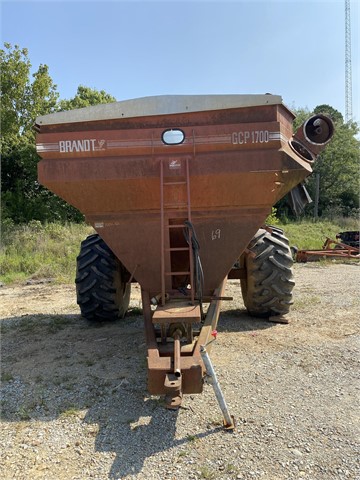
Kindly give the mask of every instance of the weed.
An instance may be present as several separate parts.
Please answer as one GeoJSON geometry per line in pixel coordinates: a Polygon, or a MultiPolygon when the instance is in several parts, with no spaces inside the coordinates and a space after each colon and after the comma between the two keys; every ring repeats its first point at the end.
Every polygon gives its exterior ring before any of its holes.
{"type": "Polygon", "coordinates": [[[1,375],[1,381],[4,382],[8,382],[12,380],[14,379],[12,378],[14,378],[12,374],[8,372],[2,372],[1,375]]]}
{"type": "Polygon", "coordinates": [[[22,319],[19,325],[19,331],[23,332],[21,333],[26,333],[28,334],[35,331],[38,326],[38,322],[36,320],[29,318],[25,318],[23,319],[22,319]]]}
{"type": "Polygon", "coordinates": [[[57,386],[61,385],[62,381],[61,381],[60,377],[57,377],[57,376],[53,378],[53,383],[56,387],[57,386]]]}
{"type": "Polygon", "coordinates": [[[37,399],[37,404],[39,407],[43,407],[43,408],[47,409],[47,405],[45,400],[44,395],[43,393],[39,393],[39,395],[37,399]]]}
{"type": "Polygon", "coordinates": [[[277,209],[274,207],[272,207],[271,214],[267,217],[265,222],[267,225],[271,225],[274,226],[279,224],[279,220],[276,215],[277,213],[277,209]]]}
{"type": "Polygon", "coordinates": [[[293,310],[301,310],[305,308],[311,308],[321,303],[321,298],[318,296],[313,295],[308,297],[302,298],[297,299],[294,301],[293,310]]]}
{"type": "Polygon", "coordinates": [[[231,474],[231,473],[235,473],[239,470],[232,464],[227,464],[225,467],[225,472],[231,474]]]}
{"type": "Polygon", "coordinates": [[[53,379],[53,384],[57,386],[63,385],[72,380],[75,380],[73,379],[75,378],[70,375],[66,375],[60,376],[62,377],[56,375],[53,379]]]}
{"type": "Polygon", "coordinates": [[[358,296],[356,297],[351,299],[351,307],[355,307],[360,306],[360,297],[358,296]]]}
{"type": "Polygon", "coordinates": [[[305,360],[301,360],[298,365],[307,373],[310,373],[318,368],[318,365],[313,364],[310,362],[305,360]]]}
{"type": "Polygon", "coordinates": [[[209,425],[211,425],[215,427],[223,427],[223,422],[220,420],[215,418],[208,421],[209,425]]]}
{"type": "Polygon", "coordinates": [[[94,365],[96,364],[95,360],[91,359],[88,359],[83,362],[86,366],[88,366],[89,367],[94,365]]]}
{"type": "Polygon", "coordinates": [[[0,414],[1,412],[0,418],[5,416],[7,412],[6,413],[7,401],[3,399],[1,399],[0,404],[0,414]]]}
{"type": "Polygon", "coordinates": [[[198,440],[198,437],[195,435],[188,434],[187,437],[188,442],[194,442],[198,440]]]}
{"type": "Polygon", "coordinates": [[[72,319],[65,316],[58,315],[60,316],[52,316],[48,325],[47,329],[49,333],[56,333],[59,331],[64,329],[68,324],[72,323],[72,319]]]}
{"type": "Polygon", "coordinates": [[[0,325],[0,337],[8,333],[12,330],[18,327],[17,326],[17,325],[6,324],[3,322],[1,322],[0,325]]]}
{"type": "Polygon", "coordinates": [[[209,480],[215,479],[217,477],[216,472],[208,467],[204,466],[203,466],[201,467],[200,468],[200,472],[201,478],[203,478],[209,480]]]}
{"type": "Polygon", "coordinates": [[[29,407],[23,406],[20,407],[16,414],[22,421],[26,421],[31,419],[30,412],[28,408],[29,407]]]}
{"type": "Polygon", "coordinates": [[[74,383],[68,383],[70,384],[65,384],[64,387],[64,389],[68,391],[73,391],[74,389],[74,385],[75,387],[74,383]]]}
{"type": "Polygon", "coordinates": [[[69,418],[78,416],[79,412],[75,407],[71,406],[65,410],[60,413],[60,416],[63,418],[69,418]]]}

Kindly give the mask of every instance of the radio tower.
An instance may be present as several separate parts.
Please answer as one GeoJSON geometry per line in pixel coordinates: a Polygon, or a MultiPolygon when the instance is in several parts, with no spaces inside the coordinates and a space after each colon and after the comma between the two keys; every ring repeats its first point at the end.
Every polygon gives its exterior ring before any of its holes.
{"type": "Polygon", "coordinates": [[[352,120],[352,78],[351,55],[351,30],[350,7],[350,0],[345,0],[345,121],[348,122],[352,120]]]}

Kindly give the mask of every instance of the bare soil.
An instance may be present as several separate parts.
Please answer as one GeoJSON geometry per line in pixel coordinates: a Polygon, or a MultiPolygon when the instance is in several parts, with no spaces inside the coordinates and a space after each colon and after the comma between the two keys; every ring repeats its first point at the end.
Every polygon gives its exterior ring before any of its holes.
{"type": "Polygon", "coordinates": [[[229,281],[226,294],[233,297],[232,301],[224,302],[218,328],[219,334],[212,352],[212,359],[230,410],[237,420],[236,432],[226,434],[221,425],[222,417],[210,385],[205,386],[203,394],[184,397],[182,408],[175,412],[165,410],[161,398],[149,395],[146,390],[146,351],[143,334],[139,285],[133,285],[130,315],[116,323],[90,324],[79,316],[74,286],[44,283],[0,288],[2,408],[0,474],[2,479],[82,480],[87,479],[254,479],[279,480],[302,479],[359,479],[359,380],[359,264],[314,264],[295,264],[295,302],[287,326],[249,317],[244,309],[238,281],[229,281]]]}

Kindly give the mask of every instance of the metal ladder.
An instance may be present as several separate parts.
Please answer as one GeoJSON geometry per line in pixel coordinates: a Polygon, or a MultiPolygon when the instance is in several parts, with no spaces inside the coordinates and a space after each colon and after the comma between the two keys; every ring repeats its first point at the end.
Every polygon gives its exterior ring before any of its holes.
{"type": "Polygon", "coordinates": [[[169,165],[170,159],[160,159],[160,188],[161,218],[161,305],[164,306],[166,299],[166,291],[167,277],[171,277],[179,275],[189,275],[191,287],[191,304],[194,304],[195,289],[194,280],[194,265],[193,254],[191,244],[191,233],[189,230],[189,244],[185,247],[174,247],[171,243],[171,237],[170,233],[171,229],[184,229],[184,224],[170,223],[170,219],[176,221],[178,217],[172,217],[168,215],[172,212],[181,212],[184,208],[186,212],[186,220],[191,222],[190,180],[189,173],[189,158],[181,159],[176,161],[181,162],[180,167],[183,170],[185,166],[185,175],[180,179],[176,179],[176,175],[173,179],[166,178],[164,174],[165,164],[169,165]],[[182,251],[188,252],[189,264],[189,271],[172,271],[172,255],[182,251]],[[174,201],[170,203],[171,195],[167,194],[171,188],[180,189],[184,193],[185,189],[185,202],[174,201]]]}

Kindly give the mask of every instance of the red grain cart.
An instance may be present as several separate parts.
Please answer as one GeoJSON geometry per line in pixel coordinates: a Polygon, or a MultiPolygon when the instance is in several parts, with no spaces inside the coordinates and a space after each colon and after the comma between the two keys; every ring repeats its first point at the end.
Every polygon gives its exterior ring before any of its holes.
{"type": "Polygon", "coordinates": [[[317,115],[306,121],[294,136],[292,126],[294,115],[282,103],[281,96],[266,95],[161,96],[136,99],[43,116],[36,119],[39,182],[81,211],[97,233],[87,238],[82,244],[77,266],[77,300],[83,316],[91,320],[105,320],[122,317],[128,308],[131,282],[136,281],[141,285],[148,358],[148,388],[151,394],[165,394],[170,407],[179,406],[183,393],[200,393],[203,387],[204,369],[199,347],[207,345],[217,324],[226,278],[240,278],[245,305],[252,315],[266,317],[287,314],[292,302],[292,258],[287,239],[281,230],[260,228],[276,202],[299,185],[312,172],[311,164],[333,135],[333,124],[327,116],[317,115]]]}

